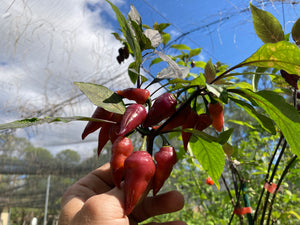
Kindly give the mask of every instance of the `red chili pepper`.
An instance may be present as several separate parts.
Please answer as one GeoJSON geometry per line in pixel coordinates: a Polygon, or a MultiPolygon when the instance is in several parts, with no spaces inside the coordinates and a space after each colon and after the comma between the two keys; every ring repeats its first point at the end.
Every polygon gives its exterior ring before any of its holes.
{"type": "Polygon", "coordinates": [[[99,133],[98,138],[98,145],[97,152],[98,156],[99,156],[103,148],[107,143],[109,140],[109,132],[111,125],[112,124],[107,124],[103,125],[99,133]]]}
{"type": "Polygon", "coordinates": [[[201,131],[205,129],[211,125],[212,124],[212,120],[209,114],[205,113],[203,113],[199,115],[198,118],[195,128],[197,130],[201,131]]]}
{"type": "MultiPolygon", "coordinates": [[[[101,127],[105,124],[108,124],[104,122],[101,122],[89,121],[86,126],[82,134],[82,140],[91,133],[92,133],[101,127]]],[[[98,106],[91,117],[97,119],[110,120],[113,114],[113,113],[106,110],[98,106]]]]}
{"type": "Polygon", "coordinates": [[[185,122],[187,118],[187,114],[188,116],[191,110],[191,107],[188,105],[182,109],[181,110],[176,116],[171,119],[169,123],[164,126],[161,131],[169,131],[173,130],[173,129],[183,125],[185,122]]]}
{"type": "Polygon", "coordinates": [[[208,110],[210,115],[212,119],[212,126],[219,132],[221,132],[223,128],[223,107],[221,103],[217,102],[218,103],[212,103],[208,104],[208,110]]]}
{"type": "Polygon", "coordinates": [[[156,153],[155,153],[154,157],[156,161],[156,168],[153,181],[153,195],[156,195],[163,185],[164,183],[170,175],[172,171],[173,167],[176,163],[177,162],[177,158],[175,150],[172,146],[164,146],[156,153]]]}
{"type": "Polygon", "coordinates": [[[212,179],[210,178],[212,177],[208,177],[206,180],[206,184],[211,185],[215,184],[214,183],[212,179]]]}
{"type": "Polygon", "coordinates": [[[125,160],[124,167],[125,174],[124,175],[124,181],[125,203],[125,214],[128,215],[130,214],[135,206],[139,201],[142,197],[147,188],[147,187],[155,173],[155,165],[153,161],[152,157],[148,152],[144,151],[135,151],[125,160]]]}
{"type": "Polygon", "coordinates": [[[112,144],[113,143],[114,143],[117,138],[119,137],[118,135],[120,131],[120,124],[114,124],[110,127],[109,134],[109,138],[112,144]]]}
{"type": "Polygon", "coordinates": [[[177,101],[173,94],[167,93],[163,93],[165,94],[160,95],[155,101],[149,111],[146,119],[143,125],[145,127],[149,127],[158,124],[158,123],[172,115],[176,110],[177,101]]]}
{"type": "Polygon", "coordinates": [[[129,106],[128,106],[123,116],[120,126],[120,131],[118,135],[121,136],[122,136],[133,130],[141,124],[143,123],[146,118],[147,114],[145,107],[139,104],[133,104],[129,106]]]}
{"type": "Polygon", "coordinates": [[[114,184],[119,188],[120,188],[120,184],[122,179],[124,175],[124,163],[127,157],[131,154],[133,150],[133,146],[131,141],[129,138],[125,137],[120,137],[115,140],[115,141],[112,146],[111,151],[111,162],[110,160],[112,171],[114,184]]]}
{"type": "MultiPolygon", "coordinates": [[[[191,110],[190,114],[187,117],[186,122],[182,125],[182,129],[194,128],[198,120],[198,115],[195,110],[191,110]]],[[[182,135],[183,145],[186,152],[187,150],[187,146],[189,141],[192,134],[193,133],[187,132],[182,131],[182,135]]]]}
{"type": "Polygon", "coordinates": [[[146,89],[134,88],[126,88],[128,89],[120,90],[116,91],[117,94],[121,96],[130,100],[133,100],[137,102],[135,103],[141,104],[145,104],[145,103],[150,96],[150,92],[146,89]]]}

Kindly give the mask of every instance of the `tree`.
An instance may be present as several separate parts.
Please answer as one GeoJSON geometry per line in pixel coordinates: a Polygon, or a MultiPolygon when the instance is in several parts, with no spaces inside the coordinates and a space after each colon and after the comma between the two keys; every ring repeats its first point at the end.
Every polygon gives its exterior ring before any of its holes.
{"type": "MultiPolygon", "coordinates": [[[[292,37],[296,44],[289,41],[277,19],[273,15],[250,4],[255,31],[264,44],[256,52],[240,63],[230,68],[219,62],[213,63],[210,59],[206,62],[194,61],[193,58],[201,53],[201,49],[192,49],[184,44],[176,44],[169,46],[179,54],[169,56],[158,47],[167,45],[171,38],[164,30],[169,24],[154,24],[152,28],[142,24],[141,18],[136,9],[132,6],[127,19],[117,7],[107,0],[115,13],[121,28],[122,35],[114,33],[115,38],[122,43],[117,60],[120,64],[132,54],[134,61],[129,65],[128,74],[136,89],[125,89],[131,94],[124,96],[111,90],[104,86],[92,83],[76,82],[75,85],[98,107],[91,118],[80,117],[56,118],[33,118],[2,125],[5,128],[25,127],[44,122],[69,122],[75,120],[86,120],[90,121],[86,128],[93,132],[100,128],[99,141],[102,145],[96,150],[99,155],[105,143],[113,142],[113,128],[119,129],[118,137],[122,133],[131,138],[133,133],[140,137],[134,144],[138,150],[145,151],[154,158],[161,146],[177,145],[177,172],[180,177],[171,183],[176,187],[183,190],[191,188],[193,192],[187,192],[189,212],[183,215],[184,219],[192,223],[200,219],[205,223],[236,223],[243,224],[246,217],[248,224],[269,224],[276,221],[285,222],[285,217],[296,216],[289,218],[289,222],[299,219],[298,213],[291,207],[291,203],[299,201],[299,190],[293,195],[290,190],[281,193],[278,188],[290,183],[284,181],[289,173],[291,179],[297,168],[296,163],[299,156],[300,145],[297,139],[300,133],[300,118],[297,106],[298,84],[300,69],[300,51],[297,46],[299,23],[295,22],[292,32],[292,37]],[[131,91],[150,89],[155,83],[160,85],[142,103],[131,91]],[[213,180],[216,189],[220,190],[219,195],[215,194],[210,186],[203,189],[204,181],[208,176],[213,180]],[[258,86],[261,76],[269,76],[271,84],[258,86]],[[164,62],[168,65],[161,70],[157,70],[156,64],[164,62]],[[238,131],[245,133],[234,132],[237,124],[247,127],[238,131]],[[149,75],[142,75],[141,70],[148,66],[149,75]],[[281,196],[284,204],[277,205],[275,200],[281,196]],[[231,127],[227,121],[230,117],[235,125],[231,127]],[[176,136],[181,142],[171,141],[176,136]],[[206,213],[205,219],[197,212],[206,213]],[[150,62],[146,60],[148,56],[153,57],[150,62]],[[238,76],[244,76],[244,79],[236,80],[238,76]],[[247,70],[237,72],[246,66],[247,70]],[[165,93],[159,92],[164,87],[165,93]],[[184,146],[178,147],[178,142],[184,146]],[[216,211],[222,205],[222,210],[216,211]],[[251,81],[247,78],[251,74],[251,81]],[[145,107],[149,107],[147,113],[145,107]],[[247,117],[242,116],[247,113],[247,117]],[[189,176],[181,175],[185,173],[189,176]]],[[[126,161],[132,155],[129,155],[121,169],[126,169],[126,161]]],[[[295,183],[292,179],[290,187],[294,188],[295,183]]],[[[145,188],[137,198],[141,197],[145,188]]],[[[148,169],[143,167],[143,171],[148,169]]],[[[133,193],[137,193],[129,189],[133,193]]]]}

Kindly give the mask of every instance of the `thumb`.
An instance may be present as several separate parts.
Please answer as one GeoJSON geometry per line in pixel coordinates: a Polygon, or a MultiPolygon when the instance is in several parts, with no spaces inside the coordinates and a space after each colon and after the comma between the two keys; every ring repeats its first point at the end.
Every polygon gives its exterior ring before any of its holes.
{"type": "Polygon", "coordinates": [[[123,201],[124,203],[124,193],[123,189],[120,189],[116,187],[108,192],[99,195],[95,195],[90,198],[86,201],[81,209],[74,217],[71,224],[78,225],[87,224],[100,225],[104,224],[109,225],[129,225],[129,220],[127,216],[125,216],[123,201]]]}

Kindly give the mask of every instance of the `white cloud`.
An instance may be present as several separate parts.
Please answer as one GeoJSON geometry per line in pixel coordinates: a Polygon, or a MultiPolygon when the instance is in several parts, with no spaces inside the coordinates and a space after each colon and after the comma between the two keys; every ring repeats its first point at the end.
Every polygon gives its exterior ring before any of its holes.
{"type": "MultiPolygon", "coordinates": [[[[5,117],[0,118],[0,123],[6,122],[26,116],[35,115],[37,111],[51,111],[55,105],[81,93],[73,84],[74,81],[94,82],[105,85],[112,89],[129,86],[130,82],[126,72],[129,60],[120,66],[116,60],[118,48],[122,45],[110,34],[114,31],[106,19],[99,17],[104,10],[114,18],[113,12],[105,1],[85,0],[62,0],[43,1],[37,0],[21,1],[3,0],[0,6],[0,31],[1,35],[0,44],[0,85],[2,92],[0,99],[0,111],[5,117]],[[87,3],[95,5],[94,11],[87,8],[87,3]]],[[[39,126],[31,130],[27,128],[27,132],[31,132],[35,129],[34,136],[30,139],[38,146],[65,145],[69,143],[75,143],[80,141],[80,134],[84,124],[75,122],[67,124],[57,125],[39,126]]],[[[64,116],[82,115],[89,116],[93,113],[93,105],[84,97],[74,99],[71,106],[65,107],[56,114],[64,116]]],[[[122,0],[112,1],[118,5],[124,4],[122,0]]]]}

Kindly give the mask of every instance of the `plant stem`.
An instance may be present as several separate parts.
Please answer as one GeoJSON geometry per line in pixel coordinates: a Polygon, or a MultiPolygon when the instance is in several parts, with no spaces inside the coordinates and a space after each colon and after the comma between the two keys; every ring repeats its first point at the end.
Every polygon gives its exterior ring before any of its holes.
{"type": "Polygon", "coordinates": [[[225,186],[231,201],[233,206],[235,206],[235,203],[233,198],[230,192],[230,190],[226,181],[222,173],[221,177],[225,186]]]}
{"type": "Polygon", "coordinates": [[[290,160],[288,164],[285,168],[279,180],[275,191],[271,200],[270,205],[267,221],[267,225],[269,225],[272,212],[273,206],[275,199],[277,193],[283,180],[289,169],[295,160],[296,160],[297,156],[295,154],[294,157],[290,160]]]}
{"type": "MultiPolygon", "coordinates": [[[[269,177],[269,175],[273,161],[275,157],[283,139],[284,138],[282,134],[281,134],[280,138],[278,142],[274,152],[272,156],[270,162],[269,160],[268,170],[265,178],[265,182],[267,182],[269,177]]],[[[254,216],[253,221],[254,223],[257,219],[257,218],[259,210],[263,195],[264,195],[265,188],[263,187],[260,195],[259,200],[257,204],[257,205],[254,216]]]]}
{"type": "MultiPolygon", "coordinates": [[[[285,139],[283,144],[282,149],[274,167],[272,174],[269,180],[269,183],[272,183],[278,167],[285,150],[287,143],[285,139]]],[[[263,210],[261,218],[261,223],[259,224],[263,225],[264,219],[268,204],[269,196],[270,196],[270,192],[267,192],[265,199],[264,207],[263,210]]]]}

